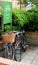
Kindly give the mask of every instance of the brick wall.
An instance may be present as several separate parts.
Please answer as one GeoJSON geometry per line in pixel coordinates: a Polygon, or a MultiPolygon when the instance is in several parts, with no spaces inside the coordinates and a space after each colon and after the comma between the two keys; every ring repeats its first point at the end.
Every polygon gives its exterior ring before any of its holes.
{"type": "Polygon", "coordinates": [[[27,32],[26,35],[26,39],[28,44],[31,45],[35,45],[33,46],[38,45],[38,31],[36,34],[32,33],[28,34],[27,32]]]}
{"type": "MultiPolygon", "coordinates": [[[[28,64],[15,61],[3,58],[0,57],[0,65],[28,65],[28,64]]],[[[28,63],[28,62],[27,61],[27,63],[28,63]]]]}

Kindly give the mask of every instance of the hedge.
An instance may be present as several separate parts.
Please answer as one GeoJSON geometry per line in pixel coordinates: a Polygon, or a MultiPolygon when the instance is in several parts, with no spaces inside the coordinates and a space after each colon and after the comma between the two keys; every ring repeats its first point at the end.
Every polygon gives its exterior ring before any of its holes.
{"type": "MultiPolygon", "coordinates": [[[[38,31],[38,8],[36,8],[26,12],[27,11],[24,11],[14,8],[12,14],[12,23],[13,27],[12,25],[12,31],[15,30],[23,30],[24,29],[26,31],[35,31],[33,32],[38,31]]],[[[7,30],[8,29],[8,26],[6,26],[5,29],[7,30]],[[7,29],[6,29],[6,28],[7,28],[7,29]]],[[[1,19],[2,17],[0,16],[1,19]]],[[[0,18],[0,22],[1,20],[0,18]]],[[[10,25],[9,27],[10,28],[10,25]]],[[[10,29],[9,29],[9,30],[10,30],[10,29]]]]}
{"type": "Polygon", "coordinates": [[[12,13],[13,17],[12,16],[13,20],[13,25],[18,27],[16,28],[20,30],[23,28],[24,24],[28,22],[27,16],[27,12],[17,9],[13,9],[13,15],[12,13]]]}
{"type": "Polygon", "coordinates": [[[34,9],[30,11],[27,12],[29,12],[28,15],[28,24],[27,22],[24,26],[24,29],[27,31],[35,31],[33,32],[38,31],[38,8],[36,9],[37,8],[34,9]]]}

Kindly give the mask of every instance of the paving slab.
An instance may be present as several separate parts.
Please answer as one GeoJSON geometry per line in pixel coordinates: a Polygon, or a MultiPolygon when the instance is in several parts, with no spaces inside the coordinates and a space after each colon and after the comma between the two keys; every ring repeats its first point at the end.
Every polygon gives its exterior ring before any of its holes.
{"type": "Polygon", "coordinates": [[[37,64],[38,64],[38,58],[35,58],[32,63],[37,64]]]}
{"type": "Polygon", "coordinates": [[[21,62],[30,64],[31,65],[38,65],[38,47],[30,47],[27,51],[22,54],[22,58],[21,62]]]}
{"type": "Polygon", "coordinates": [[[32,63],[34,64],[29,64],[32,65],[38,65],[38,64],[32,63]]]}

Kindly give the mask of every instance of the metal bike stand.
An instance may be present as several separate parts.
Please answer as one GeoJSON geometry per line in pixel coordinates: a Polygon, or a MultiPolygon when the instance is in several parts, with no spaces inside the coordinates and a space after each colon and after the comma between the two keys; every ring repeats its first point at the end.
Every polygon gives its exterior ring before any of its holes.
{"type": "Polygon", "coordinates": [[[3,57],[5,57],[5,53],[4,55],[5,51],[4,53],[5,48],[4,47],[0,47],[0,53],[3,52],[3,57]]]}
{"type": "Polygon", "coordinates": [[[22,52],[21,51],[21,46],[19,34],[18,34],[16,38],[18,39],[16,39],[15,48],[15,59],[18,61],[22,60],[21,59],[22,52]]]}
{"type": "Polygon", "coordinates": [[[4,46],[5,48],[5,58],[12,59],[12,47],[11,49],[12,44],[9,43],[4,46]]]}

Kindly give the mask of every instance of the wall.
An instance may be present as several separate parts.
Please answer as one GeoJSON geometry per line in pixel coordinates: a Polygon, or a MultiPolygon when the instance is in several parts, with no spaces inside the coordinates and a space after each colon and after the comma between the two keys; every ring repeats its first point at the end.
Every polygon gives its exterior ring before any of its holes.
{"type": "Polygon", "coordinates": [[[26,38],[27,44],[31,45],[36,46],[38,45],[38,32],[26,32],[26,38]]]}

